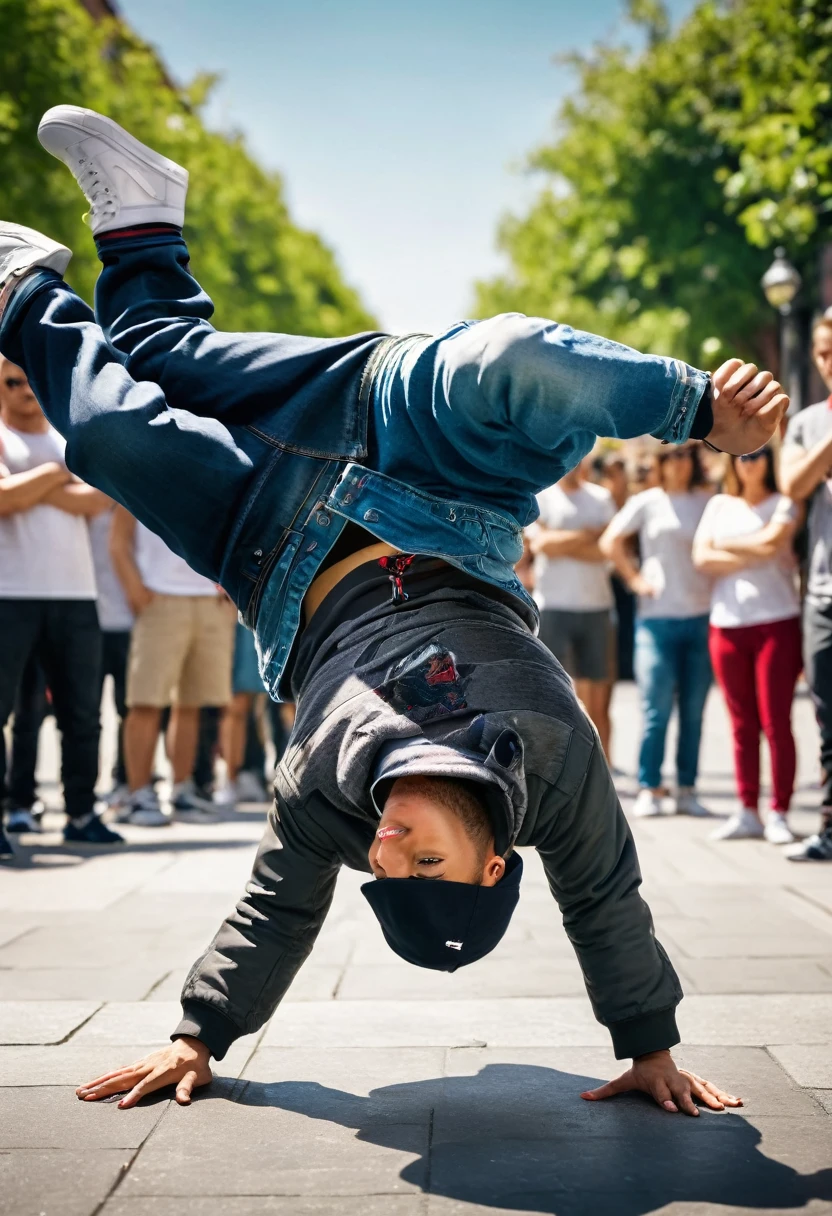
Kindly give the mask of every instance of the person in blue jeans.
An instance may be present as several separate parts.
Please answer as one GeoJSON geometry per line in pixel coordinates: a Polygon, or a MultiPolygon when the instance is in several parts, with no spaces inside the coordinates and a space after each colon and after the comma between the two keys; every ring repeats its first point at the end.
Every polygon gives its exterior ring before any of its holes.
{"type": "Polygon", "coordinates": [[[182,234],[187,173],[97,113],[63,105],[45,114],[38,136],[72,170],[85,193],[103,267],[93,312],[62,280],[71,252],[29,228],[0,224],[0,350],[26,369],[47,416],[66,438],[68,465],[120,502],[199,571],[223,585],[256,637],[261,675],[274,699],[295,696],[298,717],[276,786],[276,799],[246,892],[186,981],[182,1021],[164,1050],[80,1088],[84,1101],[127,1090],[122,1107],[171,1082],[181,1103],[211,1077],[209,1061],[269,1017],[315,942],[342,863],[376,876],[362,888],[394,950],[418,964],[451,971],[491,950],[509,923],[523,866],[514,844],[537,847],[582,965],[597,1016],[610,1028],[618,1055],[634,1063],[618,1080],[584,1095],[590,1101],[632,1088],[646,1090],[666,1110],[697,1114],[692,1097],[719,1108],[738,1101],[676,1067],[667,1049],[679,1040],[673,1013],[682,993],[641,898],[635,849],[595,735],[559,667],[534,636],[535,607],[513,571],[539,492],[587,455],[598,433],[627,436],[649,431],[674,444],[700,432],[721,448],[746,452],[766,441],[788,402],[771,375],[734,359],[711,377],[678,361],[647,355],[552,322],[514,314],[456,325],[440,336],[367,334],[328,340],[284,335],[219,333],[208,324],[213,306],[192,275],[182,234]]]}
{"type": "Polygon", "coordinates": [[[699,801],[695,791],[704,707],[712,678],[708,641],[711,580],[692,565],[692,540],[710,496],[701,467],[697,445],[689,443],[661,451],[657,457],[660,484],[631,497],[614,518],[600,543],[638,599],[634,667],[642,703],[643,729],[638,768],[639,792],[632,812],[638,817],[651,817],[662,813],[663,790],[662,773],[667,730],[674,703],[678,704],[679,725],[676,758],[677,784],[674,795],[674,812],[702,817],[710,814],[699,801]],[[625,543],[632,536],[638,536],[641,562],[637,567],[625,543]]]}

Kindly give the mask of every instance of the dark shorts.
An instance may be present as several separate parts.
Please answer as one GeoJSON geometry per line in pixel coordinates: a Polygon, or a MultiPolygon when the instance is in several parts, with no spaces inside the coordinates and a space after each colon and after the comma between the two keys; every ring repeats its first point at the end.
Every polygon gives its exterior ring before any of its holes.
{"type": "Polygon", "coordinates": [[[614,664],[614,624],[611,610],[579,611],[544,609],[541,613],[539,636],[573,679],[596,681],[605,681],[613,678],[614,664]]]}

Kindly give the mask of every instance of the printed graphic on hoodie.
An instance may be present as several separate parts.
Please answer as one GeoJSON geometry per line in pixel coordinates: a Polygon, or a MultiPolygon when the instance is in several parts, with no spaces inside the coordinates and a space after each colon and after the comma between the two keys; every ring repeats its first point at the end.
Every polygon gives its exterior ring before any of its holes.
{"type": "Polygon", "coordinates": [[[435,641],[401,660],[387,673],[384,683],[373,691],[397,712],[405,715],[418,724],[424,723],[467,709],[466,692],[468,669],[458,667],[454,655],[435,641]]]}

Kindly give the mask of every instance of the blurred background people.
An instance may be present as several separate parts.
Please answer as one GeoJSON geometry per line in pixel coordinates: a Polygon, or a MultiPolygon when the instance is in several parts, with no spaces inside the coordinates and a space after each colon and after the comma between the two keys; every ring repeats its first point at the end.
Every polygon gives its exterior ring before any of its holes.
{"type": "Polygon", "coordinates": [[[266,792],[262,782],[262,769],[257,783],[255,774],[251,772],[242,773],[249,729],[256,729],[256,723],[251,721],[255,698],[264,693],[264,686],[259,674],[257,655],[252,632],[238,622],[236,627],[232,679],[232,698],[223,711],[219,728],[219,743],[226,770],[225,784],[214,793],[214,801],[220,805],[232,807],[243,801],[266,801],[266,792]]]}
{"type": "MultiPolygon", "coordinates": [[[[100,636],[95,604],[96,586],[86,519],[109,506],[107,497],[69,475],[64,460],[65,442],[45,418],[22,370],[5,360],[0,363],[0,709],[0,787],[15,831],[36,829],[29,808],[10,806],[6,782],[6,754],[2,731],[14,707],[26,666],[35,658],[45,673],[62,739],[61,770],[67,823],[63,833],[68,842],[108,845],[121,844],[121,836],[107,827],[95,813],[95,786],[98,773],[100,636]]],[[[11,846],[0,828],[0,856],[11,857],[11,846]]]]}
{"type": "Polygon", "coordinates": [[[679,721],[676,757],[677,781],[674,804],[675,813],[701,816],[709,813],[695,795],[703,712],[712,676],[708,648],[709,579],[694,568],[691,553],[693,538],[709,498],[695,443],[660,449],[655,458],[658,485],[633,495],[616,515],[599,544],[638,599],[635,647],[635,672],[642,702],[643,732],[638,764],[639,791],[633,810],[638,817],[656,816],[662,812],[662,770],[669,719],[676,699],[679,721]],[[637,536],[642,560],[639,568],[627,546],[627,538],[637,536]]]}
{"type": "Polygon", "coordinates": [[[124,728],[125,763],[130,793],[119,821],[144,826],[161,826],[168,822],[151,779],[163,707],[172,706],[165,744],[172,771],[171,808],[176,817],[189,822],[215,822],[218,813],[212,802],[197,795],[192,779],[199,729],[199,709],[203,706],[224,707],[230,702],[235,613],[226,596],[211,581],[196,573],[157,536],[134,519],[122,506],[115,509],[110,541],[113,564],[135,618],[128,659],[126,699],[128,710],[124,728]]]}
{"type": "MultiPolygon", "coordinates": [[[[616,631],[616,651],[615,676],[617,680],[634,680],[634,651],[636,598],[618,572],[614,570],[610,573],[615,609],[616,631]]],[[[596,463],[598,481],[611,495],[616,512],[622,509],[630,494],[630,486],[626,460],[620,450],[607,451],[596,463]]]]}
{"type": "Polygon", "coordinates": [[[127,712],[126,697],[126,680],[133,616],[122,585],[115,571],[110,551],[110,536],[115,508],[114,503],[108,510],[90,520],[89,529],[97,592],[97,610],[101,636],[101,663],[99,671],[99,701],[102,696],[107,677],[111,677],[113,698],[117,721],[117,738],[116,757],[111,776],[112,786],[104,795],[104,800],[109,806],[119,807],[125,803],[129,792],[124,755],[124,724],[127,712]]]}
{"type": "Polygon", "coordinates": [[[725,697],[732,724],[736,778],[741,809],[716,829],[712,838],[724,840],[763,836],[776,845],[794,841],[786,818],[794,788],[797,754],[791,727],[791,707],[802,662],[797,570],[792,547],[800,513],[794,502],[777,491],[774,454],[770,446],[741,458],[727,458],[723,492],[714,496],[707,505],[694,539],[693,558],[696,568],[712,578],[710,622],[710,652],[714,673],[725,697]],[[764,826],[759,815],[761,729],[770,747],[773,790],[770,814],[764,826]]]}
{"type": "Polygon", "coordinates": [[[44,674],[37,653],[33,653],[26,663],[18,688],[14,706],[11,739],[11,753],[8,763],[8,793],[7,830],[12,833],[39,831],[44,805],[39,797],[36,778],[40,730],[45,718],[53,712],[44,674]]]}
{"type": "MultiPolygon", "coordinates": [[[[825,399],[802,410],[791,419],[782,450],[782,488],[791,498],[808,504],[808,564],[803,616],[803,652],[804,670],[814,703],[820,734],[820,758],[823,776],[820,830],[790,856],[790,860],[832,861],[832,397],[825,399]]],[[[812,353],[815,365],[827,388],[832,389],[832,315],[825,315],[813,326],[812,353]]]]}
{"type": "Polygon", "coordinates": [[[541,611],[540,637],[572,677],[578,695],[596,727],[608,759],[610,744],[609,702],[614,672],[614,649],[613,596],[606,560],[597,542],[616,511],[610,492],[586,479],[587,460],[538,496],[539,519],[528,531],[530,550],[534,560],[535,598],[541,611]]]}

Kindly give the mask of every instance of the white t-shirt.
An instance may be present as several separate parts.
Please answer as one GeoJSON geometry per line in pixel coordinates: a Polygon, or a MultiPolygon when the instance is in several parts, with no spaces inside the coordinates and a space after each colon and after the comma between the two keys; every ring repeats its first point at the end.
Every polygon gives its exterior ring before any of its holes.
{"type": "Polygon", "coordinates": [[[638,615],[643,619],[666,618],[682,619],[706,615],[710,608],[711,579],[693,568],[692,545],[694,536],[710,497],[707,491],[698,490],[670,494],[660,487],[654,487],[636,494],[628,500],[610,525],[612,535],[628,536],[638,533],[641,555],[641,575],[657,590],[653,597],[638,597],[638,615]]]}
{"type": "MultiPolygon", "coordinates": [[[[87,521],[83,516],[73,515],[49,505],[38,504],[26,510],[0,517],[0,599],[54,599],[93,600],[96,596],[96,586],[87,521]]],[[[48,463],[57,462],[64,465],[65,441],[53,427],[42,433],[21,432],[0,422],[0,463],[5,464],[11,474],[26,472],[48,463]]]]}
{"type": "MultiPolygon", "coordinates": [[[[592,562],[570,557],[548,557],[540,554],[534,561],[535,589],[534,596],[539,608],[575,611],[597,611],[611,608],[614,602],[607,565],[603,562],[592,562]]],[[[576,531],[586,528],[605,529],[616,512],[611,495],[606,489],[585,481],[577,490],[567,491],[557,484],[538,494],[539,522],[543,527],[555,530],[576,531]]]]}
{"type": "Polygon", "coordinates": [[[143,583],[152,592],[162,595],[185,596],[214,596],[218,594],[215,584],[205,577],[193,571],[183,559],[169,548],[162,539],[141,523],[137,522],[135,537],[135,560],[143,583]]]}
{"type": "Polygon", "coordinates": [[[133,617],[121,584],[113,567],[109,549],[109,541],[114,507],[88,520],[97,591],[97,610],[101,629],[108,632],[124,632],[132,630],[133,617]]]}
{"type": "MultiPolygon", "coordinates": [[[[797,562],[789,549],[767,562],[752,565],[741,571],[716,579],[712,585],[710,622],[723,629],[782,620],[799,616],[800,608],[796,585],[797,562]]],[[[720,494],[710,499],[696,534],[696,540],[715,542],[717,547],[723,541],[755,533],[773,520],[779,523],[796,518],[796,506],[791,500],[775,492],[754,507],[738,496],[720,494]]]]}

